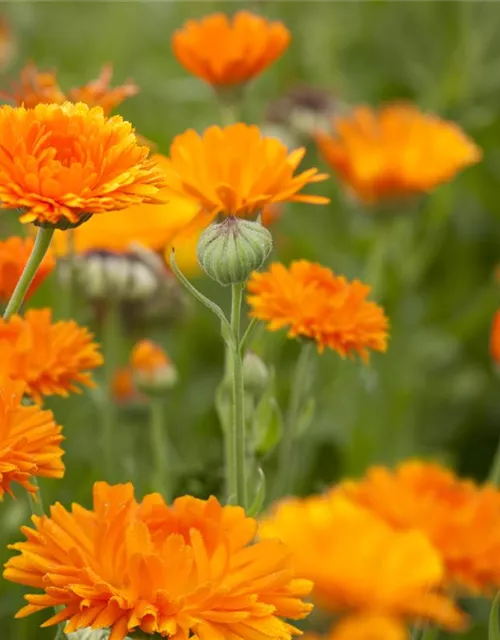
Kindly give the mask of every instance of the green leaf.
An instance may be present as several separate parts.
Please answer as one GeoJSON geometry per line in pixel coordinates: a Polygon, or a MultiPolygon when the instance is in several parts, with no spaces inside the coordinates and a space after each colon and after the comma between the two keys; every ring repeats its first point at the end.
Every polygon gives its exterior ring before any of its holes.
{"type": "Polygon", "coordinates": [[[493,600],[489,618],[489,640],[500,640],[499,608],[500,604],[500,591],[493,600]]]}
{"type": "Polygon", "coordinates": [[[315,414],[316,405],[316,401],[314,397],[310,397],[306,403],[302,407],[298,418],[295,433],[295,438],[298,439],[304,435],[311,425],[315,414]]]}
{"type": "Polygon", "coordinates": [[[254,499],[248,511],[248,515],[251,517],[256,517],[261,510],[265,500],[266,492],[266,479],[263,471],[260,467],[256,470],[258,475],[254,499]]]}
{"type": "Polygon", "coordinates": [[[275,397],[271,396],[266,393],[261,399],[254,412],[252,433],[254,434],[254,449],[257,454],[262,455],[270,452],[278,443],[282,437],[283,429],[283,423],[281,411],[275,397]]]}

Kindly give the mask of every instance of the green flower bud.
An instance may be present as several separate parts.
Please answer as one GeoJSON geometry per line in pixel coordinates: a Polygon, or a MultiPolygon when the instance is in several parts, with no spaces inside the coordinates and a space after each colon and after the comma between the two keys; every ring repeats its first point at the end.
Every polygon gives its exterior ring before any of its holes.
{"type": "Polygon", "coordinates": [[[269,382],[269,372],[264,362],[258,355],[251,351],[248,351],[245,355],[243,361],[243,377],[245,390],[252,394],[258,395],[264,392],[269,382]]]}
{"type": "Polygon", "coordinates": [[[200,238],[197,249],[198,260],[205,273],[220,284],[224,286],[246,282],[252,272],[260,268],[268,256],[272,248],[272,237],[269,231],[258,222],[233,217],[229,217],[222,222],[210,225],[203,233],[200,238]]]}

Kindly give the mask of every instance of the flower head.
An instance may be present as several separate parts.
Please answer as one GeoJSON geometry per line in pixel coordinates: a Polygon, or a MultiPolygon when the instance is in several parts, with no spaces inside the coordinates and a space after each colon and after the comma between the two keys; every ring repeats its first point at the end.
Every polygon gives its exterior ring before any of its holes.
{"type": "Polygon", "coordinates": [[[153,393],[157,391],[163,391],[174,386],[177,381],[177,372],[173,364],[161,347],[152,341],[144,339],[137,342],[132,351],[131,355],[130,362],[134,375],[134,379],[138,388],[146,393],[153,393]]]}
{"type": "Polygon", "coordinates": [[[357,352],[365,362],[369,356],[369,349],[385,352],[387,344],[388,321],[381,307],[374,303],[366,300],[371,288],[356,280],[350,283],[342,276],[337,276],[328,268],[303,260],[292,262],[289,268],[279,263],[272,264],[268,272],[261,273],[253,272],[247,286],[251,294],[248,298],[252,316],[267,322],[269,330],[273,331],[288,327],[288,337],[304,337],[316,341],[320,353],[327,347],[338,352],[342,357],[351,356],[357,352]]]}
{"type": "Polygon", "coordinates": [[[0,107],[0,196],[3,208],[22,208],[21,221],[54,226],[61,224],[79,224],[92,214],[121,209],[144,202],[158,203],[156,195],[164,180],[151,161],[147,159],[149,148],[139,146],[131,125],[118,116],[106,119],[101,108],[90,108],[82,103],[47,104],[40,104],[33,109],[0,107]]]}
{"type": "Polygon", "coordinates": [[[294,176],[296,170],[305,153],[305,148],[296,149],[290,153],[279,139],[263,136],[258,126],[239,123],[222,128],[212,125],[201,136],[192,129],[174,138],[166,171],[168,182],[165,193],[174,198],[183,198],[196,204],[198,213],[194,221],[196,226],[205,227],[218,215],[242,217],[256,216],[265,206],[276,203],[293,201],[317,204],[329,203],[327,198],[299,193],[308,184],[325,180],[327,176],[312,168],[294,176]]]}
{"type": "Polygon", "coordinates": [[[82,86],[70,89],[67,93],[67,99],[75,103],[82,102],[86,104],[90,107],[101,106],[107,116],[127,98],[135,96],[139,90],[136,84],[131,81],[127,81],[124,85],[111,88],[110,84],[113,73],[113,69],[112,65],[108,64],[102,68],[98,78],[82,86]]]}
{"type": "Polygon", "coordinates": [[[73,321],[64,321],[52,322],[51,309],[34,309],[27,311],[23,317],[14,314],[8,321],[0,319],[0,349],[2,356],[9,364],[10,375],[15,379],[24,381],[27,386],[25,391],[40,403],[42,396],[55,394],[65,396],[71,391],[80,392],[78,385],[94,386],[89,371],[101,365],[103,361],[96,344],[92,342],[92,334],[85,328],[79,326],[73,321]]]}
{"type": "Polygon", "coordinates": [[[495,362],[500,364],[500,310],[495,313],[492,325],[490,339],[490,353],[492,358],[495,362]]]}
{"type": "Polygon", "coordinates": [[[311,586],[308,581],[294,579],[287,548],[277,541],[264,541],[251,544],[257,524],[238,507],[220,505],[216,499],[199,500],[186,495],[167,507],[159,494],[147,495],[139,505],[134,499],[131,484],[112,486],[98,482],[94,487],[94,506],[90,511],[76,504],[70,513],[58,503],[51,508],[50,517],[33,517],[34,528],[22,528],[28,540],[11,546],[20,553],[8,561],[4,575],[6,579],[42,590],[42,594],[27,594],[28,604],[17,615],[22,617],[53,606],[63,607],[43,625],[67,621],[66,634],[85,627],[96,628],[111,627],[111,640],[122,640],[127,634],[136,630],[178,640],[184,640],[192,636],[250,640],[288,639],[298,630],[283,621],[283,617],[297,619],[306,616],[312,607],[299,599],[308,594],[311,586]]]}
{"type": "Polygon", "coordinates": [[[492,486],[477,486],[472,482],[459,479],[451,472],[435,464],[416,461],[408,461],[400,465],[393,471],[383,467],[373,467],[361,481],[347,482],[340,486],[339,491],[353,501],[369,509],[391,526],[403,531],[412,530],[422,532],[439,552],[446,570],[445,579],[451,586],[465,588],[473,592],[489,592],[500,587],[500,492],[492,486]]]}
{"type": "Polygon", "coordinates": [[[370,614],[366,615],[360,614],[359,615],[349,616],[339,622],[326,638],[329,640],[410,640],[410,636],[406,627],[401,621],[396,618],[387,616],[370,614]]]}
{"type": "Polygon", "coordinates": [[[117,369],[114,373],[111,382],[111,394],[114,401],[120,404],[127,403],[136,398],[137,394],[133,378],[133,370],[131,366],[125,366],[117,369]]]}
{"type": "Polygon", "coordinates": [[[221,13],[208,16],[198,21],[189,20],[182,29],[175,31],[172,40],[173,51],[178,60],[189,72],[215,86],[227,86],[243,84],[258,75],[282,55],[290,41],[290,32],[281,22],[270,22],[264,18],[245,11],[238,11],[232,19],[221,13]]]}
{"type": "Polygon", "coordinates": [[[64,438],[61,434],[61,427],[55,424],[51,411],[43,411],[37,406],[27,406],[22,403],[26,385],[23,381],[14,381],[8,374],[8,364],[3,360],[0,376],[0,499],[7,493],[12,494],[11,483],[17,483],[32,494],[36,493],[36,486],[30,482],[32,477],[62,478],[64,471],[64,465],[61,459],[64,453],[60,445],[64,438]]]}
{"type": "Polygon", "coordinates": [[[351,114],[334,119],[334,133],[318,132],[317,140],[320,150],[328,163],[337,173],[341,181],[349,187],[361,201],[370,203],[385,199],[429,192],[437,186],[452,179],[458,171],[479,161],[481,157],[481,151],[469,137],[456,125],[442,120],[435,116],[420,112],[417,107],[410,104],[390,104],[375,111],[367,107],[357,107],[351,114]]]}
{"type": "Polygon", "coordinates": [[[314,581],[313,596],[321,606],[335,612],[360,612],[395,617],[402,620],[423,618],[454,629],[461,628],[464,617],[447,598],[438,592],[443,576],[443,568],[439,554],[422,533],[416,531],[402,532],[396,531],[375,514],[339,496],[326,495],[300,499],[292,499],[279,504],[261,526],[261,536],[265,538],[279,538],[290,548],[297,575],[314,581]]]}
{"type": "MultiPolygon", "coordinates": [[[[13,236],[0,242],[0,299],[5,301],[9,300],[12,294],[30,255],[33,247],[34,241],[30,238],[24,238],[13,236]]],[[[46,254],[28,290],[25,300],[30,297],[52,271],[55,265],[55,261],[50,250],[46,254]]]]}

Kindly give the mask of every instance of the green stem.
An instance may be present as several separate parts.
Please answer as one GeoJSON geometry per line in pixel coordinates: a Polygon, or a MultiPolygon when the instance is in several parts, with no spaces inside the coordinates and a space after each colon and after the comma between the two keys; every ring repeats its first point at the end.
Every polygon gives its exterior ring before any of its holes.
{"type": "Polygon", "coordinates": [[[152,398],[150,401],[150,434],[152,454],[155,461],[152,477],[152,486],[154,491],[158,491],[164,498],[167,503],[172,499],[171,475],[170,468],[171,462],[169,454],[169,445],[165,421],[165,406],[162,398],[152,398]]]}
{"type": "Polygon", "coordinates": [[[246,435],[242,357],[240,341],[241,310],[244,286],[240,284],[232,284],[231,331],[233,339],[231,347],[232,402],[232,423],[229,432],[230,442],[228,466],[229,475],[234,485],[229,487],[230,495],[235,495],[237,504],[246,509],[248,505],[246,469],[246,435]]]}
{"type": "Polygon", "coordinates": [[[22,304],[26,294],[47,251],[54,233],[54,229],[39,227],[32,251],[8,304],[3,316],[6,321],[13,315],[18,312],[22,304]]]}
{"type": "Polygon", "coordinates": [[[496,486],[500,486],[500,442],[499,442],[496,450],[490,471],[489,476],[489,481],[496,486]]]}
{"type": "Polygon", "coordinates": [[[295,459],[297,451],[296,445],[297,429],[301,410],[303,405],[304,397],[304,389],[309,372],[312,358],[314,354],[314,345],[312,341],[308,341],[302,345],[299,357],[296,365],[290,394],[290,398],[285,423],[285,431],[281,441],[279,450],[278,473],[276,481],[275,498],[281,497],[287,493],[291,487],[291,480],[293,472],[295,468],[295,459]]]}
{"type": "Polygon", "coordinates": [[[105,310],[102,334],[102,345],[104,360],[103,370],[104,374],[104,392],[101,405],[101,410],[103,445],[106,472],[110,481],[115,481],[115,469],[116,449],[115,436],[116,408],[112,393],[112,387],[113,377],[116,369],[119,346],[119,335],[120,321],[118,311],[118,303],[114,300],[109,300],[105,310]]]}
{"type": "Polygon", "coordinates": [[[245,354],[250,345],[251,345],[255,330],[258,324],[259,320],[255,317],[251,319],[251,320],[247,327],[247,328],[241,340],[241,345],[240,345],[242,357],[244,357],[245,354]]]}
{"type": "Polygon", "coordinates": [[[71,318],[73,313],[76,295],[75,287],[76,283],[75,273],[76,261],[75,236],[75,229],[71,228],[66,231],[68,235],[67,271],[66,293],[65,300],[65,311],[66,317],[71,318]]]}
{"type": "Polygon", "coordinates": [[[41,517],[45,515],[44,507],[41,493],[39,485],[38,480],[34,475],[30,481],[37,489],[36,498],[29,492],[28,493],[28,499],[30,507],[32,514],[41,517]]]}
{"type": "Polygon", "coordinates": [[[439,636],[440,632],[438,628],[434,626],[427,625],[420,627],[415,627],[415,628],[412,634],[412,640],[436,640],[439,636]]]}

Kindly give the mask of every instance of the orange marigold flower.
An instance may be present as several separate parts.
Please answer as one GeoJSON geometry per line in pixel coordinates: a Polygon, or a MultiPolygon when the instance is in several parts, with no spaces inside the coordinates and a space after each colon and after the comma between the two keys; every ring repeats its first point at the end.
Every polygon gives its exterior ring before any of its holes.
{"type": "Polygon", "coordinates": [[[396,531],[375,514],[337,495],[311,496],[306,499],[291,499],[278,504],[261,527],[261,537],[266,538],[279,538],[290,548],[297,576],[313,580],[313,597],[325,608],[338,613],[349,612],[390,616],[403,620],[426,619],[452,629],[461,629],[465,619],[452,602],[438,591],[445,573],[439,554],[420,531],[396,531]]]}
{"type": "Polygon", "coordinates": [[[182,29],[176,31],[172,38],[173,51],[177,59],[189,72],[215,86],[239,85],[249,81],[268,67],[284,53],[290,41],[290,32],[281,22],[270,22],[264,18],[245,11],[238,11],[232,19],[221,13],[210,15],[198,21],[189,20],[182,29]]]}
{"type": "Polygon", "coordinates": [[[170,360],[162,348],[151,340],[140,340],[133,348],[131,356],[131,363],[133,368],[143,373],[153,373],[169,364],[170,360]]]}
{"type": "Polygon", "coordinates": [[[490,338],[490,352],[492,359],[496,362],[500,364],[500,310],[496,312],[496,313],[493,319],[490,338]]]}
{"type": "Polygon", "coordinates": [[[139,146],[131,125],[118,116],[106,119],[101,108],[90,109],[86,104],[40,104],[33,109],[0,107],[0,196],[3,208],[21,208],[24,212],[20,221],[54,225],[61,223],[79,224],[91,214],[120,209],[144,202],[157,203],[156,195],[164,180],[147,157],[150,149],[139,146]]]}
{"type": "Polygon", "coordinates": [[[133,379],[133,369],[129,366],[118,368],[114,373],[111,382],[111,394],[116,403],[125,403],[131,401],[136,395],[136,391],[133,379]]]}
{"type": "Polygon", "coordinates": [[[19,81],[12,83],[12,92],[0,92],[0,97],[13,103],[17,106],[23,106],[30,109],[39,104],[62,104],[65,100],[65,95],[58,83],[55,71],[39,71],[34,63],[30,62],[21,70],[19,81]]]}
{"type": "Polygon", "coordinates": [[[17,43],[11,25],[4,16],[0,16],[0,69],[4,70],[11,62],[15,55],[17,47],[17,43]]]}
{"type": "Polygon", "coordinates": [[[37,406],[25,406],[22,402],[26,384],[22,381],[15,381],[7,375],[6,369],[0,373],[0,499],[7,493],[12,494],[11,484],[15,482],[31,493],[36,493],[36,486],[29,481],[33,477],[61,478],[64,473],[64,465],[61,459],[64,453],[60,445],[64,438],[61,434],[61,427],[56,424],[51,411],[43,411],[37,406]]]}
{"type": "Polygon", "coordinates": [[[294,173],[305,154],[305,148],[300,148],[289,153],[284,144],[276,138],[263,136],[258,126],[239,123],[222,128],[215,126],[209,127],[201,136],[192,129],[174,138],[166,170],[168,182],[165,193],[174,198],[183,198],[197,204],[198,214],[193,222],[200,227],[205,227],[219,214],[226,216],[249,217],[258,213],[267,205],[292,201],[316,204],[324,204],[330,202],[327,198],[299,193],[308,184],[325,180],[328,176],[312,168],[296,175],[294,173]]]}
{"type": "Polygon", "coordinates": [[[37,402],[41,402],[42,396],[55,394],[65,396],[71,391],[82,392],[77,385],[94,386],[89,370],[100,366],[103,361],[96,344],[92,342],[92,334],[85,328],[79,326],[73,321],[64,321],[52,322],[51,309],[35,309],[27,311],[23,317],[15,315],[8,320],[0,319],[0,349],[3,359],[9,363],[10,374],[14,379],[26,382],[27,386],[26,390],[37,402]]]}
{"type": "Polygon", "coordinates": [[[48,626],[67,620],[66,634],[82,628],[111,628],[110,640],[123,640],[128,633],[138,631],[175,640],[184,640],[192,636],[207,638],[287,640],[300,632],[280,618],[300,619],[307,615],[312,607],[299,599],[310,592],[311,582],[294,578],[288,550],[279,541],[264,541],[251,544],[256,528],[256,520],[246,517],[241,507],[221,506],[215,498],[200,500],[187,496],[176,499],[172,506],[167,506],[159,494],[149,494],[140,505],[134,500],[132,484],[110,486],[105,483],[95,483],[93,510],[74,505],[70,513],[60,503],[53,506],[49,517],[32,517],[35,528],[22,527],[27,540],[10,546],[21,553],[7,561],[4,576],[8,580],[43,590],[42,594],[27,594],[28,603],[16,616],[21,617],[55,606],[63,607],[42,626],[48,626]]]}
{"type": "Polygon", "coordinates": [[[356,482],[347,482],[341,485],[339,491],[350,499],[371,510],[394,527],[403,530],[420,530],[440,553],[446,570],[445,580],[453,587],[461,587],[473,593],[491,593],[500,587],[500,492],[491,485],[478,486],[473,482],[460,479],[452,472],[436,464],[419,461],[408,461],[401,464],[393,471],[384,467],[374,467],[368,471],[366,477],[356,482]]]}
{"type": "Polygon", "coordinates": [[[410,636],[407,629],[403,623],[396,618],[386,616],[367,614],[369,615],[359,614],[361,615],[349,616],[339,622],[327,637],[330,640],[409,640],[410,636]]]}
{"type": "Polygon", "coordinates": [[[111,88],[110,83],[113,73],[113,69],[112,65],[108,64],[102,68],[98,78],[83,86],[71,89],[67,93],[67,98],[74,103],[81,102],[86,104],[90,107],[100,106],[106,115],[109,115],[111,111],[117,107],[127,98],[132,97],[138,93],[139,89],[137,85],[129,80],[123,85],[111,88]]]}
{"type": "Polygon", "coordinates": [[[328,163],[337,173],[341,181],[351,188],[360,200],[370,203],[384,199],[428,192],[437,186],[452,179],[459,170],[476,163],[481,159],[482,152],[476,145],[456,124],[444,121],[433,115],[422,113],[415,105],[395,103],[374,110],[364,106],[354,109],[352,114],[334,119],[334,133],[318,132],[316,137],[319,148],[328,163]]]}
{"type": "MultiPolygon", "coordinates": [[[[5,301],[9,300],[12,294],[30,255],[33,247],[34,242],[32,238],[24,238],[13,236],[0,242],[0,299],[5,301]]],[[[55,266],[55,261],[50,251],[46,254],[31,284],[25,297],[25,301],[29,298],[52,271],[55,266]]]]}
{"type": "Polygon", "coordinates": [[[358,353],[365,362],[369,359],[369,349],[385,352],[387,346],[388,320],[380,306],[366,300],[371,288],[357,280],[350,283],[342,276],[336,276],[331,270],[316,263],[300,260],[292,262],[289,268],[279,263],[272,264],[268,272],[260,273],[254,272],[248,282],[250,315],[268,323],[268,329],[273,331],[288,327],[288,336],[292,338],[300,336],[315,340],[321,353],[326,346],[336,351],[343,357],[358,353]]]}

